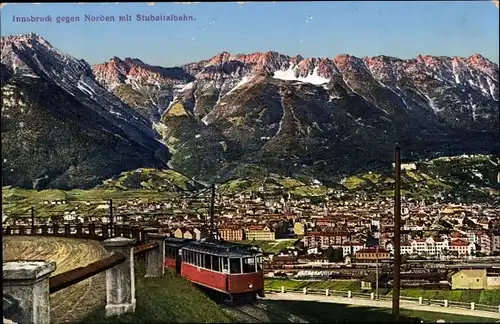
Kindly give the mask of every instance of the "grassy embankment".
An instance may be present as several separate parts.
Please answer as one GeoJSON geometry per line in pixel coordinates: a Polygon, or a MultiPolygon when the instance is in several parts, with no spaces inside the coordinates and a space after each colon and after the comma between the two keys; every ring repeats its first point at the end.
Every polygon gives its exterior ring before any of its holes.
{"type": "Polygon", "coordinates": [[[80,323],[96,324],[99,323],[163,323],[167,322],[172,323],[230,323],[234,320],[203,293],[197,289],[189,282],[180,277],[172,271],[167,270],[164,276],[157,278],[144,278],[145,269],[143,264],[137,264],[136,269],[136,298],[137,302],[135,314],[128,314],[120,317],[108,318],[104,317],[104,306],[83,319],[80,323]]]}

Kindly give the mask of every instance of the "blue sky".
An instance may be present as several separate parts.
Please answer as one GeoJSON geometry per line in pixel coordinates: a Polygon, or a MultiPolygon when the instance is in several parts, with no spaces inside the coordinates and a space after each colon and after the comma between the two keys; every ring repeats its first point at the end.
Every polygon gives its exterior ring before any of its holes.
{"type": "Polygon", "coordinates": [[[412,2],[408,1],[374,2],[347,1],[343,2],[320,2],[216,3],[181,4],[173,3],[158,3],[152,7],[145,3],[71,4],[18,4],[5,6],[1,11],[1,36],[31,32],[40,34],[59,49],[93,64],[108,60],[113,56],[139,58],[149,64],[172,66],[205,59],[224,51],[235,53],[248,53],[271,50],[290,55],[300,54],[305,57],[333,57],[339,54],[346,53],[361,57],[366,56],[386,55],[408,58],[421,54],[453,56],[468,56],[478,52],[498,64],[499,58],[499,11],[491,1],[474,1],[412,2]],[[86,15],[110,15],[163,14],[192,15],[197,20],[190,22],[125,22],[103,23],[80,22],[67,24],[61,23],[13,23],[13,16],[74,16],[86,15]]]}

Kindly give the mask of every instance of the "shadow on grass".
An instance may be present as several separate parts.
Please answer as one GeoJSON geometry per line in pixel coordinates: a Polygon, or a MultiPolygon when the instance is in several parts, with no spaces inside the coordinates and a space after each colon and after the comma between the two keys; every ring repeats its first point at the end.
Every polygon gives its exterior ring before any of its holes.
{"type": "Polygon", "coordinates": [[[109,318],[105,317],[104,305],[81,321],[80,323],[92,324],[105,323],[177,323],[229,323],[233,320],[212,301],[190,283],[170,270],[166,271],[165,276],[158,278],[144,278],[144,264],[136,265],[136,311],[132,314],[128,314],[118,317],[113,317],[109,318]]]}
{"type": "MultiPolygon", "coordinates": [[[[351,305],[328,303],[305,301],[287,301],[267,300],[265,302],[268,310],[267,314],[271,322],[277,323],[282,322],[284,314],[294,315],[306,320],[311,323],[394,323],[393,318],[391,313],[391,309],[383,308],[378,308],[362,307],[351,305]]],[[[401,309],[400,314],[400,323],[407,323],[435,323],[440,319],[445,320],[446,323],[452,322],[457,323],[476,323],[495,322],[495,320],[491,319],[440,313],[417,311],[401,309]]]]}

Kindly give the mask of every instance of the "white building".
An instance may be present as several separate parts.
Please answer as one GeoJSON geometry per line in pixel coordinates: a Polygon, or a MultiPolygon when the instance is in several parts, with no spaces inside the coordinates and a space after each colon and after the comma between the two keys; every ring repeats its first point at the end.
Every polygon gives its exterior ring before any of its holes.
{"type": "Polygon", "coordinates": [[[492,252],[499,252],[500,250],[500,235],[491,234],[491,248],[492,252]]]}
{"type": "Polygon", "coordinates": [[[401,242],[401,254],[410,254],[426,255],[438,257],[442,256],[444,250],[449,250],[449,241],[446,239],[436,238],[428,237],[430,238],[415,239],[408,242],[401,242]]]}
{"type": "Polygon", "coordinates": [[[475,244],[471,242],[469,243],[463,240],[455,240],[450,244],[449,248],[450,252],[456,252],[458,255],[458,257],[462,257],[469,256],[474,253],[475,253],[475,244]]]}

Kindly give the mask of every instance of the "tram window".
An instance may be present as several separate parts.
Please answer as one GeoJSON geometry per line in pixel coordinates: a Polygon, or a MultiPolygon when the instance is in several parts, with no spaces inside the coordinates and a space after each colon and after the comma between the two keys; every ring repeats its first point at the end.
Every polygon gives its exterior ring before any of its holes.
{"type": "Polygon", "coordinates": [[[203,267],[207,269],[211,269],[212,267],[212,256],[207,254],[204,255],[204,260],[203,260],[204,262],[203,267]]]}
{"type": "Polygon", "coordinates": [[[243,273],[251,273],[255,272],[255,259],[254,257],[250,257],[248,258],[243,258],[243,273]]]}
{"type": "Polygon", "coordinates": [[[228,259],[227,257],[223,257],[221,258],[222,268],[222,272],[229,273],[228,264],[228,259]]]}
{"type": "Polygon", "coordinates": [[[220,270],[220,258],[217,256],[212,256],[212,270],[219,272],[220,270]]]}
{"type": "Polygon", "coordinates": [[[262,263],[263,261],[262,256],[258,256],[256,257],[257,261],[257,271],[262,271],[262,263]]]}
{"type": "Polygon", "coordinates": [[[230,261],[230,273],[234,274],[241,273],[241,269],[240,258],[231,258],[230,261]]]}

